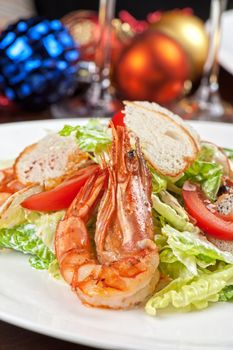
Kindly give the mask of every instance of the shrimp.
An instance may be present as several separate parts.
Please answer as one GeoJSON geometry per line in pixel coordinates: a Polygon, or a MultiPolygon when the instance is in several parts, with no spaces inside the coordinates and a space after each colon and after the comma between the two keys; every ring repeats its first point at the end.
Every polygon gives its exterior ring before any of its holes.
{"type": "Polygon", "coordinates": [[[151,177],[144,160],[138,140],[136,140],[136,149],[132,151],[128,133],[124,127],[118,127],[116,131],[112,126],[113,134],[113,142],[110,154],[110,161],[103,169],[99,169],[92,175],[74,200],[67,212],[64,219],[58,224],[55,241],[56,253],[62,276],[71,286],[83,303],[95,307],[118,309],[130,308],[140,304],[148,298],[154,290],[159,278],[158,267],[159,260],[157,247],[152,239],[154,234],[152,216],[151,194],[152,190],[151,177]],[[94,239],[96,248],[92,248],[91,239],[87,229],[87,223],[99,202],[94,239]]]}

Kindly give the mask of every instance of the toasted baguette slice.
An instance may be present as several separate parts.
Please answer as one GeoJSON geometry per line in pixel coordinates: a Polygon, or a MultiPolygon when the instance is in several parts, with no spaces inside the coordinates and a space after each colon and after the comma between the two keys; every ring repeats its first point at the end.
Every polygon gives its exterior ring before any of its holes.
{"type": "Polygon", "coordinates": [[[80,150],[77,145],[73,136],[63,137],[55,133],[46,136],[37,143],[27,147],[23,151],[15,161],[14,168],[16,176],[21,183],[26,184],[42,184],[48,187],[52,187],[60,181],[64,176],[77,170],[88,159],[88,155],[80,150]]]}
{"type": "Polygon", "coordinates": [[[199,137],[194,130],[179,117],[166,109],[154,103],[135,101],[137,102],[125,102],[125,117],[124,121],[128,129],[132,131],[135,135],[139,137],[144,154],[147,159],[156,170],[163,175],[175,178],[178,178],[191,164],[196,158],[200,149],[199,137]]]}

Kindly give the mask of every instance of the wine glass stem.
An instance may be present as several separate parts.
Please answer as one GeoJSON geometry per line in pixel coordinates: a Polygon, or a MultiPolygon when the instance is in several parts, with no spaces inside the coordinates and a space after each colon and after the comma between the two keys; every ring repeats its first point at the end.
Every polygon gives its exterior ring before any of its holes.
{"type": "Polygon", "coordinates": [[[100,0],[99,7],[99,14],[100,36],[98,46],[96,52],[95,59],[97,70],[96,81],[101,85],[103,89],[108,88],[110,84],[110,80],[109,76],[110,72],[111,50],[111,31],[112,33],[111,27],[112,27],[111,23],[114,16],[115,8],[115,0],[100,0]]]}
{"type": "Polygon", "coordinates": [[[203,77],[201,82],[201,86],[209,87],[209,88],[213,93],[218,91],[218,74],[219,70],[218,57],[218,53],[220,41],[221,18],[222,14],[225,9],[227,4],[227,0],[211,0],[210,16],[209,31],[209,47],[207,59],[205,64],[204,69],[203,77]]]}

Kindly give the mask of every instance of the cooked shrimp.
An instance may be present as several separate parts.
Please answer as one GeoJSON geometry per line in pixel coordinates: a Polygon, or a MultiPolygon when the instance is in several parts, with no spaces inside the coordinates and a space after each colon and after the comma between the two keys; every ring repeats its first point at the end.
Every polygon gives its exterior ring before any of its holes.
{"type": "Polygon", "coordinates": [[[122,127],[118,127],[117,131],[113,130],[113,143],[110,156],[111,161],[106,169],[97,171],[86,183],[68,210],[64,219],[58,225],[55,242],[57,255],[62,275],[79,297],[83,303],[96,307],[101,307],[117,309],[128,308],[135,306],[146,300],[154,290],[159,277],[157,268],[159,261],[157,248],[152,239],[154,234],[153,230],[151,196],[152,187],[151,178],[142,155],[138,140],[136,140],[136,150],[131,149],[127,131],[122,127]],[[95,236],[95,249],[91,249],[91,241],[86,225],[101,198],[97,218],[95,236]]]}

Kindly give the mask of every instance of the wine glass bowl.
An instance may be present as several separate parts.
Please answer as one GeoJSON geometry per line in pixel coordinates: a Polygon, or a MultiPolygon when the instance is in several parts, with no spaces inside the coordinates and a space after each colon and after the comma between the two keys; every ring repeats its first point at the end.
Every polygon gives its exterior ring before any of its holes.
{"type": "Polygon", "coordinates": [[[218,74],[219,73],[218,54],[221,35],[221,20],[222,14],[226,7],[227,0],[211,0],[210,17],[208,28],[209,30],[209,46],[207,58],[204,66],[203,75],[200,85],[196,92],[192,96],[184,98],[172,107],[173,111],[185,119],[205,120],[210,121],[229,122],[233,120],[233,110],[231,106],[222,101],[219,93],[218,74]]]}
{"type": "Polygon", "coordinates": [[[65,117],[110,117],[122,106],[115,96],[115,92],[110,82],[110,71],[111,49],[111,37],[112,25],[111,23],[114,16],[115,6],[115,0],[100,0],[99,5],[99,21],[98,21],[100,28],[99,33],[98,44],[96,45],[95,56],[95,61],[92,65],[92,69],[91,80],[89,86],[81,95],[66,99],[57,104],[53,105],[51,109],[53,115],[58,118],[65,117]]]}

